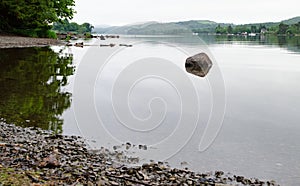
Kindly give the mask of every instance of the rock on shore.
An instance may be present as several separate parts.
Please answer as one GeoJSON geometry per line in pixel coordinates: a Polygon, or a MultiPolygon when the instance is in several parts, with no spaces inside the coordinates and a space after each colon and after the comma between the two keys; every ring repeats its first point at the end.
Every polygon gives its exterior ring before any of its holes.
{"type": "MultiPolygon", "coordinates": [[[[89,149],[83,138],[76,136],[67,136],[54,134],[53,132],[34,128],[23,128],[1,122],[0,123],[0,184],[7,183],[5,179],[3,181],[1,175],[6,173],[8,169],[17,175],[21,176],[30,183],[53,185],[220,185],[278,185],[273,181],[263,181],[254,178],[248,179],[241,176],[237,176],[218,171],[210,173],[200,173],[194,172],[184,169],[171,168],[167,165],[161,162],[144,164],[140,166],[131,166],[127,164],[132,157],[128,157],[122,152],[117,150],[113,151],[103,148],[96,150],[89,149]]],[[[7,175],[13,175],[11,172],[7,175]]]]}
{"type": "Polygon", "coordinates": [[[32,38],[28,37],[12,36],[0,36],[0,48],[7,48],[26,47],[40,47],[54,45],[64,45],[63,41],[58,40],[54,39],[42,38],[32,38]]]}

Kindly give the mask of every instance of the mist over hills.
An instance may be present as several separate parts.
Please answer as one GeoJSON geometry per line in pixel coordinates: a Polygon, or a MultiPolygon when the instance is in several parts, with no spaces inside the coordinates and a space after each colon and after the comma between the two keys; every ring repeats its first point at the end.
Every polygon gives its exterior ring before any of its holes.
{"type": "Polygon", "coordinates": [[[281,23],[290,25],[295,24],[300,22],[300,16],[289,19],[278,22],[252,23],[240,25],[236,25],[231,23],[218,23],[213,21],[207,20],[196,20],[184,21],[164,23],[154,22],[139,23],[122,26],[95,26],[93,31],[97,33],[116,34],[126,34],[139,35],[143,34],[147,35],[154,34],[178,34],[195,32],[202,33],[214,33],[217,26],[225,27],[230,25],[233,26],[249,26],[247,27],[255,26],[259,27],[261,25],[268,27],[277,26],[281,23]]]}

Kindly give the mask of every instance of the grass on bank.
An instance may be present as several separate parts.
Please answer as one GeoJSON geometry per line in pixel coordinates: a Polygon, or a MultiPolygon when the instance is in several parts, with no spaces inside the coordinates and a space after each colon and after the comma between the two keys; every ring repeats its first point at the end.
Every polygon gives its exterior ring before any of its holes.
{"type": "Polygon", "coordinates": [[[15,29],[11,32],[14,34],[22,36],[37,38],[51,38],[56,39],[57,37],[56,33],[52,30],[35,29],[25,29],[23,30],[19,29],[15,29]]]}
{"type": "Polygon", "coordinates": [[[0,164],[0,185],[3,186],[18,186],[22,185],[27,186],[27,185],[30,186],[32,182],[31,181],[25,173],[24,174],[18,173],[12,168],[8,168],[2,167],[0,164]]]}

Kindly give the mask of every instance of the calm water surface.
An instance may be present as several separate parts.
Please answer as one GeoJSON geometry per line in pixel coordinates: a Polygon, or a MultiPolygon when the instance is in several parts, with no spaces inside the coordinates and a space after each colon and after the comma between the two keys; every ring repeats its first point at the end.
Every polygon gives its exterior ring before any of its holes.
{"type": "Polygon", "coordinates": [[[125,142],[148,145],[148,151],[132,148],[128,153],[133,156],[139,155],[142,161],[157,160],[168,161],[172,166],[185,167],[199,171],[208,171],[221,170],[248,177],[256,177],[266,179],[273,179],[284,185],[300,185],[300,85],[300,38],[228,38],[212,36],[200,37],[175,37],[125,36],[120,39],[112,39],[104,41],[91,40],[86,43],[94,46],[79,48],[72,47],[63,49],[56,48],[0,49],[1,62],[0,77],[1,99],[0,118],[9,122],[25,126],[35,126],[60,131],[66,134],[84,135],[92,147],[120,145],[125,142]],[[184,67],[185,58],[200,51],[206,51],[213,61],[214,66],[206,78],[200,78],[186,73],[184,67]],[[205,150],[199,151],[200,141],[206,138],[205,134],[215,140],[205,150]],[[99,43],[131,43],[134,47],[99,47],[99,43]],[[223,123],[211,124],[222,115],[215,115],[210,112],[224,112],[223,123]],[[209,125],[214,127],[207,131],[204,130],[209,125]]]}

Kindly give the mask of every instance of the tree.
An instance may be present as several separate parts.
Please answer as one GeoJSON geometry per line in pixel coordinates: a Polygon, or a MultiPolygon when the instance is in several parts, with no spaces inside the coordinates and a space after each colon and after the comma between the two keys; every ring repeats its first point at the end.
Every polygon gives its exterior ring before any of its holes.
{"type": "Polygon", "coordinates": [[[230,24],[227,28],[227,33],[232,34],[233,33],[233,29],[231,25],[230,24]]]}
{"type": "Polygon", "coordinates": [[[216,33],[219,34],[225,34],[226,33],[226,29],[222,27],[219,25],[218,25],[215,30],[216,33]]]}
{"type": "Polygon", "coordinates": [[[83,23],[81,26],[87,29],[86,30],[85,32],[91,32],[94,27],[95,26],[93,26],[89,23],[83,23]]]}
{"type": "Polygon", "coordinates": [[[286,34],[289,28],[289,25],[282,23],[279,24],[278,32],[276,33],[281,34],[286,34]]]}
{"type": "Polygon", "coordinates": [[[294,24],[296,31],[297,34],[300,34],[300,22],[299,22],[295,24],[294,24]]]}
{"type": "Polygon", "coordinates": [[[74,0],[38,0],[40,1],[34,0],[2,0],[0,4],[0,10],[1,14],[0,19],[0,30],[10,32],[15,29],[20,30],[28,30],[39,29],[45,31],[51,28],[50,24],[54,22],[60,21],[66,18],[71,19],[75,11],[74,11],[73,7],[75,4],[74,0]]]}
{"type": "Polygon", "coordinates": [[[60,22],[56,22],[53,24],[53,28],[55,31],[64,32],[76,32],[81,34],[89,32],[90,33],[94,27],[89,23],[84,23],[81,25],[78,24],[74,22],[68,23],[70,22],[66,19],[60,22]]]}
{"type": "Polygon", "coordinates": [[[251,33],[256,33],[257,31],[257,29],[255,25],[252,25],[251,28],[251,33]]]}
{"type": "Polygon", "coordinates": [[[262,29],[266,29],[266,26],[261,24],[260,23],[259,30],[260,32],[262,29]]]}

